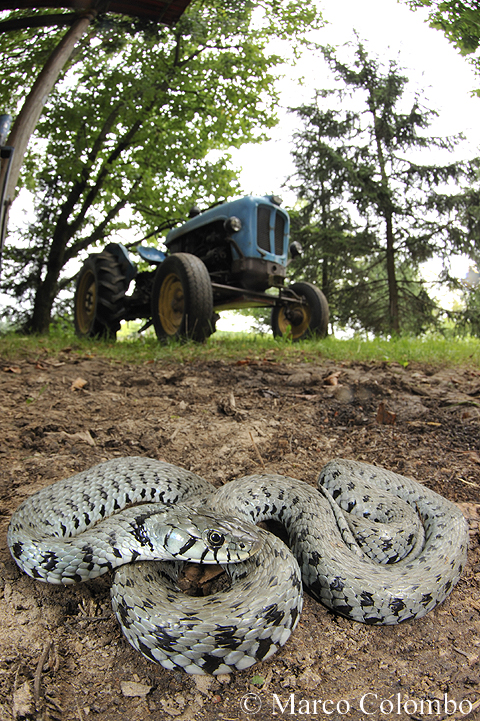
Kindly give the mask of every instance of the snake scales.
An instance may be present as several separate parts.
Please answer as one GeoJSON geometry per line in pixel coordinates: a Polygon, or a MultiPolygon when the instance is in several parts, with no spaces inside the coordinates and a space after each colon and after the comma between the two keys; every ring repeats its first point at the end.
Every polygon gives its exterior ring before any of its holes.
{"type": "Polygon", "coordinates": [[[160,461],[137,457],[114,459],[36,492],[15,510],[8,531],[8,544],[15,562],[30,576],[46,582],[69,584],[115,570],[111,593],[114,611],[129,642],[148,658],[169,669],[182,668],[189,673],[222,673],[245,668],[271,656],[287,639],[297,624],[302,607],[302,583],[316,599],[340,614],[368,624],[393,624],[422,616],[445,599],[461,575],[466,559],[468,536],[465,520],[456,506],[415,481],[374,466],[347,460],[330,461],[321,471],[317,489],[299,480],[273,474],[253,475],[230,482],[217,490],[193,473],[160,461]],[[224,564],[231,578],[230,590],[201,598],[182,595],[175,584],[183,560],[224,564]],[[281,522],[287,531],[291,551],[276,536],[253,525],[270,518],[281,522]]]}

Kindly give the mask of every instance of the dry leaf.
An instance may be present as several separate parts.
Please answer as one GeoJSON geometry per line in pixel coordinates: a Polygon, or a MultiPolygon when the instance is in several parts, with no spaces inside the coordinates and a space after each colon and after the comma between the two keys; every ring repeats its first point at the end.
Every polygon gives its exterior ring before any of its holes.
{"type": "Polygon", "coordinates": [[[3,367],[3,371],[6,372],[8,372],[16,374],[21,374],[22,372],[20,368],[16,366],[11,366],[7,367],[3,367]]]}
{"type": "Polygon", "coordinates": [[[71,390],[80,390],[84,388],[87,384],[89,382],[80,377],[77,377],[73,382],[71,386],[71,390]]]}
{"type": "Polygon", "coordinates": [[[331,374],[324,379],[324,384],[326,385],[330,385],[334,386],[338,385],[338,379],[342,371],[338,371],[331,374]]]}
{"type": "Polygon", "coordinates": [[[468,453],[468,458],[472,461],[478,464],[480,464],[480,456],[474,451],[472,451],[468,453]]]}
{"type": "Polygon", "coordinates": [[[386,404],[382,401],[379,405],[376,418],[377,423],[391,425],[395,424],[396,418],[396,413],[391,412],[386,408],[386,404]]]}

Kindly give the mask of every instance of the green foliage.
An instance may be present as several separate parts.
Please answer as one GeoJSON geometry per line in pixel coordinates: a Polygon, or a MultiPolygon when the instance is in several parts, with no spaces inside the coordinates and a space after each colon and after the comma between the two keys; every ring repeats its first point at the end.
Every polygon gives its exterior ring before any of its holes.
{"type": "MultiPolygon", "coordinates": [[[[82,39],[62,79],[52,91],[36,130],[37,143],[24,167],[22,183],[35,191],[36,219],[24,233],[21,243],[9,243],[6,255],[9,265],[5,290],[27,302],[27,327],[34,331],[47,331],[52,308],[60,291],[71,286],[72,262],[92,246],[102,245],[117,233],[132,230],[136,237],[153,234],[185,217],[193,202],[208,205],[238,192],[236,172],[230,165],[227,147],[260,141],[277,121],[275,110],[277,97],[274,82],[283,59],[268,50],[270,40],[287,39],[293,49],[304,45],[306,30],[321,23],[316,9],[297,0],[266,0],[261,8],[247,1],[200,0],[191,4],[174,29],[108,15],[97,21],[82,39]],[[212,150],[221,151],[217,160],[210,155],[212,150]]],[[[25,90],[61,32],[44,28],[37,36],[37,45],[28,45],[27,62],[9,39],[7,56],[13,62],[17,99],[25,90]]],[[[21,43],[34,37],[32,30],[12,34],[21,43]]],[[[8,91],[0,87],[2,100],[8,91]]]]}
{"type": "Polygon", "coordinates": [[[294,159],[297,171],[292,186],[301,201],[292,218],[292,237],[301,242],[305,250],[304,258],[292,267],[292,276],[319,283],[328,299],[333,319],[337,324],[378,333],[419,333],[438,324],[441,318],[420,277],[420,264],[434,257],[441,257],[445,265],[440,281],[450,283],[449,262],[452,253],[465,253],[474,259],[477,255],[478,221],[478,191],[473,184],[478,178],[478,159],[468,163],[420,164],[418,152],[434,148],[450,152],[460,138],[437,138],[427,134],[434,111],[424,108],[418,96],[408,101],[408,79],[392,61],[387,65],[370,56],[360,42],[351,57],[344,61],[330,48],[323,48],[323,54],[337,81],[335,89],[318,90],[312,103],[295,109],[304,125],[295,137],[294,159]]]}
{"type": "Polygon", "coordinates": [[[73,328],[62,324],[52,325],[52,332],[47,336],[25,335],[9,333],[0,337],[0,358],[2,363],[11,364],[23,359],[33,362],[53,357],[74,362],[76,358],[100,357],[109,359],[113,365],[122,362],[133,364],[154,363],[165,365],[185,365],[198,362],[219,361],[234,363],[268,363],[272,362],[301,363],[318,363],[325,359],[332,359],[340,363],[365,362],[398,363],[405,367],[414,363],[423,363],[439,366],[467,365],[480,369],[480,339],[471,337],[447,339],[439,335],[426,334],[420,337],[407,336],[390,339],[383,338],[369,339],[364,335],[358,335],[348,340],[341,340],[331,337],[321,340],[311,340],[292,343],[276,340],[270,335],[260,335],[241,333],[215,333],[204,345],[192,342],[164,345],[160,344],[153,338],[141,338],[118,343],[105,341],[81,340],[74,335],[73,328]]]}
{"type": "MultiPolygon", "coordinates": [[[[447,39],[459,50],[462,55],[468,56],[477,73],[480,73],[480,58],[477,52],[480,45],[480,28],[478,0],[406,0],[413,9],[427,6],[430,10],[429,21],[431,27],[443,31],[447,39]]],[[[475,92],[480,96],[480,88],[475,92]]]]}
{"type": "Polygon", "coordinates": [[[459,316],[457,324],[458,330],[466,335],[470,335],[475,337],[480,338],[480,286],[478,285],[468,288],[464,288],[463,296],[464,306],[458,314],[459,316]]]}
{"type": "Polygon", "coordinates": [[[408,4],[413,8],[426,7],[431,8],[429,19],[431,26],[442,30],[448,39],[458,47],[463,54],[475,53],[480,44],[480,32],[478,0],[408,0],[408,4]]]}

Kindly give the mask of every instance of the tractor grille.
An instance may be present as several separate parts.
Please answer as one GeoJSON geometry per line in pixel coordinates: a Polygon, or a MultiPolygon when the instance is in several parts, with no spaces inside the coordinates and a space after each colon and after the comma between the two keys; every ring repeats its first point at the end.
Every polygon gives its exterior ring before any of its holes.
{"type": "Polygon", "coordinates": [[[269,207],[259,205],[257,212],[257,246],[267,252],[271,252],[270,241],[270,218],[271,210],[269,207]]]}
{"type": "Polygon", "coordinates": [[[275,246],[275,255],[283,255],[284,249],[284,243],[285,221],[284,217],[280,213],[276,213],[275,222],[274,236],[275,246]]]}

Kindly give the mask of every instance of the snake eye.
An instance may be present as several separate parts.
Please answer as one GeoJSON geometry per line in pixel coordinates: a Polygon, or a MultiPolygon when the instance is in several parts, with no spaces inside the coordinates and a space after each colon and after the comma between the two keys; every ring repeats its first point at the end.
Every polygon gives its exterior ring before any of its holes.
{"type": "Polygon", "coordinates": [[[225,536],[217,531],[213,530],[209,530],[207,534],[207,541],[210,546],[214,548],[218,548],[222,546],[225,540],[225,536]]]}

